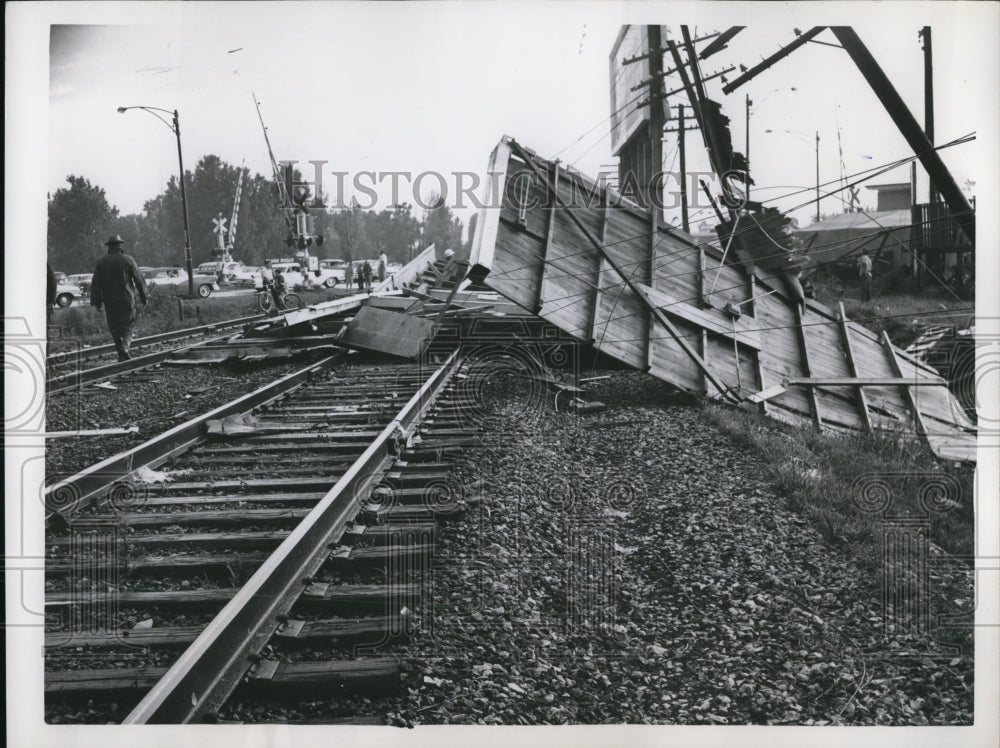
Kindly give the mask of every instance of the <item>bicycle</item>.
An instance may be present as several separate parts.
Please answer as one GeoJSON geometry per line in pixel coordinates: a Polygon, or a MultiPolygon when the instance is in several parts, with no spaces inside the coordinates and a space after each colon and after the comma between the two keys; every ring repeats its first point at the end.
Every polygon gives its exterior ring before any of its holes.
{"type": "MultiPolygon", "coordinates": [[[[280,295],[281,303],[281,310],[286,311],[299,309],[304,306],[300,297],[295,292],[286,292],[280,295]]],[[[257,303],[258,307],[262,312],[267,313],[271,312],[274,308],[274,298],[270,289],[266,288],[257,293],[257,303]]]]}

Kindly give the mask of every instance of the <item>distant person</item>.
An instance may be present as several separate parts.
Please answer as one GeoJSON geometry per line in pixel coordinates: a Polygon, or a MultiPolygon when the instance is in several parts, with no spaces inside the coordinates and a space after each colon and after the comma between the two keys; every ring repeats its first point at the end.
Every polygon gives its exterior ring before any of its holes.
{"type": "Polygon", "coordinates": [[[860,283],[862,301],[869,301],[872,297],[872,261],[870,256],[868,250],[863,250],[857,264],[860,283]]]}
{"type": "Polygon", "coordinates": [[[361,279],[365,290],[370,293],[371,292],[372,278],[372,269],[369,263],[366,261],[361,264],[361,279]]]}
{"type": "Polygon", "coordinates": [[[277,288],[275,273],[271,264],[271,260],[265,260],[264,265],[261,269],[261,277],[263,289],[271,293],[276,309],[281,307],[280,293],[277,288]]]}
{"type": "Polygon", "coordinates": [[[105,244],[108,248],[108,253],[98,261],[93,274],[91,289],[91,304],[99,311],[105,306],[107,323],[120,361],[131,359],[129,351],[136,317],[136,299],[141,300],[144,307],[149,303],[144,279],[135,260],[124,252],[123,241],[119,235],[112,235],[105,244]]]}
{"type": "Polygon", "coordinates": [[[56,303],[58,288],[58,282],[54,272],[48,262],[47,264],[47,291],[46,295],[48,312],[47,319],[51,320],[52,308],[56,303]]]}
{"type": "Polygon", "coordinates": [[[384,282],[386,278],[388,259],[386,254],[383,249],[379,256],[378,263],[378,273],[379,283],[384,282]]]}
{"type": "Polygon", "coordinates": [[[284,309],[283,298],[282,298],[287,291],[287,283],[284,271],[280,267],[275,270],[274,285],[274,289],[273,293],[276,304],[276,309],[284,309]]]}
{"type": "MultiPolygon", "coordinates": [[[[47,263],[46,315],[47,319],[47,326],[51,326],[54,307],[56,303],[58,288],[58,282],[50,264],[47,263]]],[[[49,334],[47,330],[46,341],[46,355],[48,354],[49,334]]]]}
{"type": "Polygon", "coordinates": [[[352,287],[353,281],[353,263],[349,262],[345,269],[345,274],[344,278],[346,287],[349,291],[352,287]]]}

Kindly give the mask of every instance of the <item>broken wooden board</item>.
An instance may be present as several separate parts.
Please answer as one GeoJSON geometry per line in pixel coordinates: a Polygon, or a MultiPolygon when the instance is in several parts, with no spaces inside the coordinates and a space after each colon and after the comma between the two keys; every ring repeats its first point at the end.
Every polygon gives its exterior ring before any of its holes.
{"type": "Polygon", "coordinates": [[[760,401],[758,406],[774,418],[836,431],[878,429],[908,432],[925,439],[937,456],[953,459],[975,459],[977,430],[936,372],[865,328],[808,299],[801,308],[790,295],[784,278],[729,258],[724,262],[722,251],[667,224],[606,187],[561,164],[546,161],[505,136],[493,152],[489,172],[500,177],[489,182],[473,240],[469,278],[483,282],[525,310],[543,318],[577,340],[679,388],[729,402],[760,401]],[[788,379],[797,385],[774,389],[788,379]]]}
{"type": "Polygon", "coordinates": [[[363,307],[371,307],[393,311],[404,312],[409,308],[418,303],[418,300],[409,296],[390,296],[371,296],[363,302],[363,307]]]}
{"type": "Polygon", "coordinates": [[[436,257],[435,245],[431,244],[400,270],[387,277],[384,281],[373,283],[372,293],[379,294],[394,290],[401,290],[414,283],[419,283],[421,274],[435,261],[436,257]]]}
{"type": "Polygon", "coordinates": [[[419,357],[434,336],[435,326],[430,320],[377,308],[365,306],[360,309],[339,342],[349,347],[382,353],[412,360],[419,357]]]}

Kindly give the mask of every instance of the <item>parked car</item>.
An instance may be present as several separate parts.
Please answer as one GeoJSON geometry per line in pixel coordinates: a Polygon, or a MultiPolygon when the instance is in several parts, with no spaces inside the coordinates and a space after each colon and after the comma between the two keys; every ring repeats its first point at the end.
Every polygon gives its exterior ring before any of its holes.
{"type": "Polygon", "coordinates": [[[347,261],[340,259],[326,259],[319,261],[318,266],[320,283],[328,288],[332,288],[346,280],[346,270],[349,264],[347,261]]]}
{"type": "Polygon", "coordinates": [[[82,274],[74,274],[67,277],[66,282],[79,286],[83,295],[89,295],[93,274],[91,273],[84,273],[82,274]]]}
{"type": "MultiPolygon", "coordinates": [[[[173,267],[151,268],[145,267],[140,269],[147,283],[147,287],[151,290],[158,287],[164,288],[173,287],[175,292],[179,291],[183,292],[187,290],[188,282],[188,274],[184,269],[173,267]]],[[[213,290],[219,290],[216,276],[195,273],[194,278],[194,285],[196,293],[203,298],[209,297],[213,290]]]]}
{"type": "Polygon", "coordinates": [[[69,307],[75,299],[82,298],[84,294],[80,286],[65,280],[61,281],[57,280],[56,303],[59,307],[69,307]]]}
{"type": "MultiPolygon", "coordinates": [[[[286,287],[290,290],[296,290],[302,288],[305,279],[300,264],[293,261],[272,261],[272,269],[276,274],[280,268],[284,276],[286,287]]],[[[259,289],[263,288],[261,269],[258,267],[254,273],[253,280],[255,288],[259,289]]]]}
{"type": "Polygon", "coordinates": [[[231,282],[252,282],[256,269],[248,266],[244,262],[234,261],[226,262],[218,261],[201,263],[196,269],[196,274],[213,275],[217,277],[221,269],[225,278],[231,282]]]}

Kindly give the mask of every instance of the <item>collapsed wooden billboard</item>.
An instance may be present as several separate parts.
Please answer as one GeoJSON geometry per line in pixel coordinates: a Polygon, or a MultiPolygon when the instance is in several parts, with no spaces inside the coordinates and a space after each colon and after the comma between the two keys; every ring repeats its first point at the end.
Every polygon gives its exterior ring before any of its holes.
{"type": "Polygon", "coordinates": [[[976,430],[936,371],[893,346],[887,335],[877,334],[820,304],[797,296],[796,281],[754,265],[724,260],[723,253],[668,225],[658,224],[655,211],[644,211],[614,191],[556,163],[548,162],[506,136],[492,153],[487,192],[473,241],[471,274],[525,309],[600,351],[682,389],[733,403],[754,403],[772,417],[832,430],[906,430],[924,438],[937,456],[959,460],[975,460],[976,430]]]}

